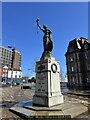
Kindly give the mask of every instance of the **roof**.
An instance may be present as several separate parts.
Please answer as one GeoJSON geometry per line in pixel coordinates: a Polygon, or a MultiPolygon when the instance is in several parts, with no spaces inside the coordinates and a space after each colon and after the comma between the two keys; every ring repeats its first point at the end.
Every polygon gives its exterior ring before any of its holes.
{"type": "Polygon", "coordinates": [[[71,53],[78,50],[79,52],[79,50],[83,50],[84,46],[86,43],[90,45],[90,43],[87,38],[81,37],[80,39],[76,39],[76,38],[69,42],[68,48],[66,54],[71,53]]]}
{"type": "Polygon", "coordinates": [[[0,46],[0,48],[2,48],[6,50],[11,52],[14,51],[19,54],[21,55],[20,51],[15,48],[10,49],[3,46],[0,46]]]}

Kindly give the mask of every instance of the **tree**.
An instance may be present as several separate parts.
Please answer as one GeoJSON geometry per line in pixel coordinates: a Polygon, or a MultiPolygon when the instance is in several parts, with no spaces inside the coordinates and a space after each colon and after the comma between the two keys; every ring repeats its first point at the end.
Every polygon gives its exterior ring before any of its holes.
{"type": "Polygon", "coordinates": [[[60,82],[67,82],[67,75],[61,68],[60,71],[60,82]]]}

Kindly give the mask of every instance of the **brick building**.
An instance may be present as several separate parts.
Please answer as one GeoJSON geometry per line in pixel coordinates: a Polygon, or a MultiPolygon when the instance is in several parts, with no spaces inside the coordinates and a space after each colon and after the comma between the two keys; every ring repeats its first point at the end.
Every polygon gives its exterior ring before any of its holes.
{"type": "Polygon", "coordinates": [[[1,77],[0,81],[6,81],[6,79],[11,79],[12,76],[13,78],[14,79],[18,79],[22,77],[21,62],[21,53],[17,50],[15,48],[11,50],[2,46],[0,46],[0,79],[1,77]]]}
{"type": "Polygon", "coordinates": [[[80,39],[76,39],[76,38],[73,40],[69,42],[68,48],[66,54],[65,53],[66,59],[67,72],[68,82],[68,87],[71,88],[71,87],[78,88],[76,87],[80,88],[85,89],[83,88],[88,89],[90,89],[90,41],[89,43],[88,39],[81,37],[80,39]]]}

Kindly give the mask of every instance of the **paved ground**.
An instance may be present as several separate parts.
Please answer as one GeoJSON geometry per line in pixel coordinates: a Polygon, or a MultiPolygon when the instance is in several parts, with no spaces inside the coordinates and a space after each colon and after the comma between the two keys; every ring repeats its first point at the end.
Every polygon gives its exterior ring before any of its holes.
{"type": "Polygon", "coordinates": [[[14,86],[13,88],[7,87],[0,88],[0,91],[2,91],[2,99],[0,101],[2,101],[2,105],[4,106],[0,107],[0,114],[1,112],[0,116],[1,114],[0,118],[9,118],[14,117],[12,118],[17,118],[17,116],[9,111],[9,108],[16,104],[17,102],[21,101],[25,101],[31,99],[32,99],[33,93],[34,95],[34,90],[28,89],[26,89],[20,90],[20,87],[18,86],[14,86]]]}
{"type": "MultiPolygon", "coordinates": [[[[8,85],[8,87],[4,87],[0,88],[0,94],[2,94],[2,96],[0,100],[0,116],[1,114],[0,118],[19,118],[18,116],[9,111],[9,108],[16,104],[16,103],[20,101],[24,101],[32,99],[32,98],[34,94],[34,90],[28,89],[23,89],[21,90],[19,86],[15,86],[12,88],[11,89],[8,85]],[[1,105],[2,102],[2,107],[1,105]]],[[[64,94],[64,101],[71,103],[70,102],[76,103],[74,102],[79,102],[85,105],[86,106],[90,106],[87,104],[89,104],[88,100],[89,100],[88,98],[84,96],[83,98],[83,96],[79,96],[68,94],[64,94]]],[[[78,116],[78,118],[90,118],[90,113],[88,112],[82,115],[78,116]]]]}

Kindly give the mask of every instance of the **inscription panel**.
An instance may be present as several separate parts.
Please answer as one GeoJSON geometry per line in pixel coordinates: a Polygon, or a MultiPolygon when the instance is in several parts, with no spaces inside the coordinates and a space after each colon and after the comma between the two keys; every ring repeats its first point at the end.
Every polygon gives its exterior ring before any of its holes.
{"type": "Polygon", "coordinates": [[[41,73],[37,73],[36,82],[37,82],[36,91],[39,92],[47,92],[47,88],[48,76],[48,72],[45,72],[41,73]]]}
{"type": "Polygon", "coordinates": [[[42,72],[48,70],[48,65],[45,63],[41,64],[38,64],[36,67],[36,72],[42,72]]]}

